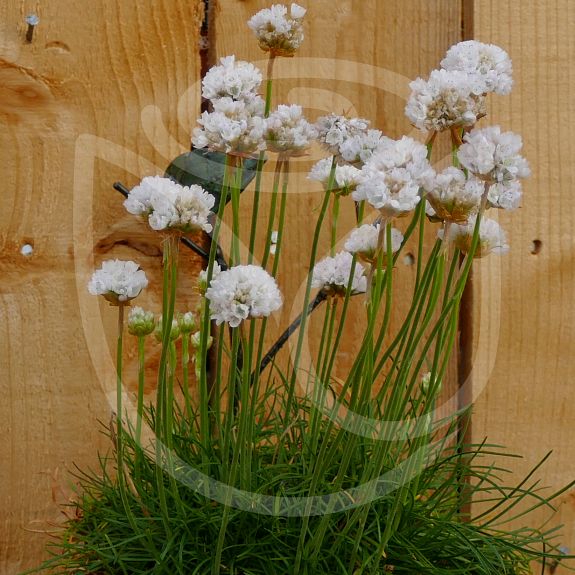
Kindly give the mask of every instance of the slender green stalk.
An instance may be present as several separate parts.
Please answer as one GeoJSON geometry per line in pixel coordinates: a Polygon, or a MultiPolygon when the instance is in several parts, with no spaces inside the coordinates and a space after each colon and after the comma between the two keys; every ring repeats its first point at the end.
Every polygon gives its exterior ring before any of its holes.
{"type": "Polygon", "coordinates": [[[138,384],[137,407],[136,441],[137,446],[141,446],[141,435],[143,415],[145,380],[145,336],[138,336],[138,384]]]}

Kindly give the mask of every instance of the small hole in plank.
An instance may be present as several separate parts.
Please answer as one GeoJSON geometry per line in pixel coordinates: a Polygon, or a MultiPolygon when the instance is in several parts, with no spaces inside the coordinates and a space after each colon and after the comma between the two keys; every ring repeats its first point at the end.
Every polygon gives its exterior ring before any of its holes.
{"type": "Polygon", "coordinates": [[[413,254],[412,253],[408,253],[403,257],[403,261],[404,265],[409,266],[410,266],[414,265],[415,261],[415,258],[413,254]]]}
{"type": "Polygon", "coordinates": [[[23,256],[27,257],[31,256],[34,250],[32,245],[28,243],[26,243],[21,246],[20,252],[23,256]]]}
{"type": "Polygon", "coordinates": [[[534,255],[537,255],[541,252],[542,248],[542,241],[538,239],[536,239],[532,241],[530,253],[534,255]]]}

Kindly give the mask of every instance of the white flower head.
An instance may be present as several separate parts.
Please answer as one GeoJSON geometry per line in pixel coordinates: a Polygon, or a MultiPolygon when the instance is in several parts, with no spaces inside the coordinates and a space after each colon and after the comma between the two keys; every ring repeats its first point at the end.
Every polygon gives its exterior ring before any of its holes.
{"type": "MultiPolygon", "coordinates": [[[[381,225],[379,222],[372,224],[365,224],[353,230],[350,236],[345,243],[344,248],[351,253],[370,263],[375,262],[377,255],[378,241],[381,225]]],[[[396,253],[400,248],[404,238],[402,233],[396,228],[391,228],[391,249],[392,253],[396,253]]],[[[384,234],[382,250],[387,253],[387,234],[384,234]]]]}
{"type": "Polygon", "coordinates": [[[148,281],[145,272],[139,268],[138,264],[132,261],[124,261],[116,259],[114,260],[108,260],[103,262],[101,268],[94,272],[88,284],[88,290],[91,295],[102,295],[110,302],[116,304],[122,304],[131,300],[138,296],[142,290],[148,285],[148,281]]]}
{"type": "Polygon", "coordinates": [[[461,71],[434,70],[427,81],[419,78],[410,83],[411,93],[405,109],[406,115],[412,124],[420,130],[440,132],[454,127],[473,126],[477,120],[486,114],[485,98],[483,94],[484,85],[473,76],[461,71]]]}
{"type": "MultiPolygon", "coordinates": [[[[198,282],[198,287],[201,294],[204,294],[208,287],[208,269],[204,269],[199,273],[198,282]]],[[[212,272],[212,281],[218,277],[222,272],[221,266],[216,262],[214,262],[212,272]]]]}
{"type": "Polygon", "coordinates": [[[385,141],[371,157],[362,169],[361,181],[352,195],[353,199],[357,201],[366,201],[381,212],[384,217],[388,218],[402,215],[414,209],[421,199],[419,189],[423,182],[428,179],[432,169],[427,160],[427,150],[424,145],[408,137],[402,139],[385,141]]]}
{"type": "Polygon", "coordinates": [[[501,132],[499,125],[482,129],[474,129],[463,137],[464,142],[459,149],[458,158],[461,164],[479,178],[492,183],[502,183],[529,176],[530,172],[527,161],[519,153],[522,147],[521,137],[511,132],[501,132]]]}
{"type": "Polygon", "coordinates": [[[381,143],[390,139],[382,135],[381,131],[374,129],[368,129],[351,135],[342,142],[339,148],[340,154],[342,159],[351,164],[365,164],[376,150],[380,147],[381,143]]]}
{"type": "Polygon", "coordinates": [[[493,207],[508,210],[513,210],[520,206],[522,195],[522,185],[520,180],[511,180],[511,181],[493,184],[489,186],[487,198],[489,207],[493,207]]]}
{"type": "Polygon", "coordinates": [[[264,136],[266,125],[264,114],[265,103],[260,96],[254,95],[250,99],[237,101],[227,97],[213,101],[213,112],[203,112],[197,123],[202,127],[196,127],[193,131],[192,142],[195,148],[204,148],[225,153],[250,154],[265,150],[265,141],[264,136]]]}
{"type": "Polygon", "coordinates": [[[315,128],[304,118],[301,106],[297,105],[279,105],[277,109],[268,116],[266,122],[265,140],[269,151],[287,154],[294,156],[302,155],[306,151],[317,134],[315,128]]]}
{"type": "Polygon", "coordinates": [[[306,9],[293,2],[288,10],[287,6],[279,4],[273,5],[269,8],[263,9],[256,13],[248,22],[248,26],[254,33],[262,50],[274,56],[293,56],[303,41],[304,37],[302,21],[306,13],[306,9]]]}
{"type": "Polygon", "coordinates": [[[475,77],[484,84],[484,93],[493,92],[504,95],[510,93],[512,86],[512,63],[507,53],[498,46],[491,44],[486,44],[473,40],[458,43],[450,48],[441,63],[442,68],[446,70],[461,71],[475,77]]]}
{"type": "Polygon", "coordinates": [[[341,251],[333,257],[326,257],[315,265],[312,274],[312,287],[321,289],[330,294],[345,296],[351,278],[351,294],[357,294],[366,292],[367,280],[364,274],[364,267],[356,261],[353,277],[351,276],[353,260],[352,254],[346,251],[341,251]]]}
{"type": "MultiPolygon", "coordinates": [[[[333,184],[331,188],[335,193],[346,195],[352,192],[357,186],[360,181],[361,170],[351,165],[336,165],[333,184]]],[[[327,191],[333,160],[332,156],[318,161],[312,168],[308,176],[309,179],[319,181],[323,186],[327,191]]]]}
{"type": "Polygon", "coordinates": [[[212,227],[208,219],[215,202],[215,198],[198,185],[183,186],[169,179],[158,176],[144,177],[140,184],[133,188],[124,202],[125,207],[129,213],[143,216],[148,222],[151,228],[157,231],[175,229],[185,232],[201,230],[210,232],[212,227]]]}
{"type": "MultiPolygon", "coordinates": [[[[334,114],[320,117],[316,122],[316,127],[319,141],[326,150],[339,158],[342,157],[342,150],[346,151],[346,142],[350,139],[358,137],[364,137],[368,134],[369,121],[361,118],[354,118],[350,119],[334,114]]],[[[348,154],[352,152],[347,151],[348,154]]]]}
{"type": "Polygon", "coordinates": [[[235,100],[249,100],[257,93],[262,81],[262,75],[259,69],[251,63],[244,61],[236,61],[234,55],[220,58],[220,65],[214,66],[207,72],[202,82],[202,96],[207,99],[214,100],[225,97],[229,97],[235,100]]]}
{"type": "Polygon", "coordinates": [[[143,337],[152,333],[155,328],[155,318],[154,313],[150,311],[145,311],[142,307],[135,306],[130,309],[127,322],[128,332],[132,335],[140,337],[143,337]]]}
{"type": "Polygon", "coordinates": [[[454,167],[449,167],[438,174],[434,173],[422,183],[427,193],[426,198],[433,209],[435,217],[445,221],[449,221],[457,223],[464,223],[468,220],[469,216],[478,210],[484,190],[484,182],[475,178],[467,178],[462,170],[454,167]]]}
{"type": "MultiPolygon", "coordinates": [[[[474,256],[476,258],[481,258],[491,253],[500,254],[506,253],[509,249],[505,233],[498,223],[494,219],[482,218],[480,223],[479,232],[479,241],[474,256]]],[[[461,252],[466,253],[471,249],[473,236],[476,223],[476,216],[471,216],[466,224],[461,225],[457,224],[452,224],[449,228],[448,237],[448,241],[454,244],[461,252]]],[[[444,240],[444,229],[438,230],[438,237],[444,240]]]]}
{"type": "Polygon", "coordinates": [[[227,323],[232,327],[238,327],[242,321],[250,318],[267,317],[282,306],[282,297],[274,278],[261,267],[253,265],[238,265],[222,272],[212,279],[206,293],[206,297],[210,303],[210,311],[211,319],[215,320],[217,325],[227,323]]]}

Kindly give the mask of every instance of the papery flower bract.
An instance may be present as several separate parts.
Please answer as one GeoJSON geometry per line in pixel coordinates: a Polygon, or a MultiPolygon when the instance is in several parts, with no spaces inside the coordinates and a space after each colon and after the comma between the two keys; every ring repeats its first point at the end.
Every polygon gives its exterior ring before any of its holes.
{"type": "Polygon", "coordinates": [[[140,337],[143,337],[152,333],[155,328],[155,317],[153,312],[144,310],[143,308],[137,306],[132,308],[131,308],[128,317],[127,324],[128,332],[132,335],[140,337]]]}
{"type": "Polygon", "coordinates": [[[267,317],[282,306],[282,297],[275,280],[270,274],[261,267],[253,265],[238,265],[220,273],[212,280],[205,294],[210,303],[210,311],[211,319],[215,320],[217,325],[227,323],[232,327],[238,327],[243,320],[250,318],[267,317]]]}
{"type": "Polygon", "coordinates": [[[169,179],[158,176],[150,176],[144,178],[140,184],[132,189],[125,201],[124,205],[128,212],[137,215],[142,215],[148,222],[151,228],[158,231],[176,229],[185,232],[201,230],[208,232],[212,231],[212,225],[207,221],[215,202],[215,198],[198,185],[183,186],[169,179]]]}
{"type": "Polygon", "coordinates": [[[289,12],[287,6],[279,4],[273,5],[269,8],[263,9],[256,13],[248,22],[248,26],[254,33],[262,50],[274,56],[293,56],[295,52],[300,46],[304,38],[302,20],[306,13],[306,9],[292,2],[289,12]]]}
{"type": "MultiPolygon", "coordinates": [[[[361,170],[351,165],[336,165],[333,185],[331,191],[347,194],[353,192],[360,181],[361,170]]],[[[325,158],[316,162],[309,173],[308,178],[322,183],[323,187],[327,190],[333,159],[331,158],[325,158]]]]}
{"type": "Polygon", "coordinates": [[[207,72],[202,82],[202,96],[207,99],[214,100],[225,97],[229,97],[235,100],[249,100],[256,94],[261,84],[262,76],[260,70],[251,63],[244,61],[236,61],[234,55],[220,58],[220,65],[214,66],[207,72]]]}
{"type": "MultiPolygon", "coordinates": [[[[373,224],[366,224],[354,229],[344,245],[344,249],[364,260],[371,263],[375,261],[377,255],[378,241],[381,224],[377,222],[373,224]]],[[[391,247],[392,253],[396,253],[400,249],[404,236],[397,228],[391,228],[391,247]]],[[[385,255],[387,251],[387,234],[384,233],[382,249],[385,255]]]]}
{"type": "Polygon", "coordinates": [[[266,121],[266,128],[264,137],[266,141],[266,146],[269,151],[296,156],[302,155],[307,149],[317,134],[315,128],[304,118],[301,106],[297,105],[279,105],[277,109],[269,115],[266,121]]]}
{"type": "Polygon", "coordinates": [[[499,125],[480,129],[474,129],[463,137],[464,142],[458,150],[458,159],[462,165],[478,177],[491,183],[502,183],[511,181],[515,179],[528,177],[530,173],[527,161],[519,153],[522,147],[521,137],[511,132],[501,132],[499,125]]]}
{"type": "Polygon", "coordinates": [[[145,272],[139,268],[138,264],[130,260],[126,261],[116,259],[103,262],[101,268],[94,272],[88,284],[88,290],[91,295],[103,295],[106,299],[112,303],[124,303],[137,297],[144,288],[148,285],[148,281],[145,272]]]}
{"type": "Polygon", "coordinates": [[[440,132],[453,127],[473,126],[478,119],[486,114],[485,99],[483,92],[484,85],[472,76],[460,71],[433,70],[428,80],[418,78],[410,83],[411,93],[405,108],[406,115],[412,124],[420,130],[440,132]]]}
{"type": "Polygon", "coordinates": [[[266,124],[264,117],[265,104],[261,96],[254,96],[247,100],[236,101],[231,98],[223,98],[213,101],[213,112],[203,112],[197,123],[202,127],[195,127],[193,131],[192,142],[196,148],[204,148],[225,153],[252,154],[266,149],[264,135],[266,124]]]}
{"type": "MultiPolygon", "coordinates": [[[[341,251],[333,257],[327,257],[315,264],[312,273],[312,287],[320,289],[328,293],[338,295],[345,295],[348,286],[350,282],[352,268],[353,258],[352,254],[346,251],[341,251]]],[[[360,263],[356,262],[351,285],[351,294],[365,293],[367,285],[367,279],[364,274],[364,268],[360,263]]]]}
{"type": "Polygon", "coordinates": [[[513,210],[520,206],[522,195],[522,186],[520,180],[511,180],[511,181],[493,184],[489,186],[487,198],[489,207],[493,207],[508,210],[513,210]]]}
{"type": "Polygon", "coordinates": [[[399,140],[384,141],[363,167],[361,171],[361,181],[352,195],[353,199],[357,201],[366,201],[381,212],[385,218],[402,215],[414,209],[421,199],[419,191],[421,185],[432,174],[432,169],[427,159],[427,150],[424,145],[406,136],[399,140]]]}
{"type": "Polygon", "coordinates": [[[349,119],[345,117],[334,114],[329,115],[318,118],[315,125],[318,136],[318,140],[327,151],[339,158],[342,157],[342,146],[345,151],[346,149],[345,143],[350,139],[364,136],[368,133],[369,121],[361,118],[355,118],[349,119]]]}
{"type": "Polygon", "coordinates": [[[484,182],[475,178],[467,178],[462,170],[454,167],[449,167],[438,174],[434,173],[422,183],[427,193],[426,198],[434,211],[434,216],[441,220],[459,223],[464,223],[468,220],[469,216],[478,210],[484,190],[484,182]]]}
{"type": "MultiPolygon", "coordinates": [[[[479,232],[479,241],[473,257],[480,258],[492,253],[501,254],[506,253],[509,249],[505,233],[498,223],[494,219],[482,218],[480,223],[479,232]]],[[[453,224],[449,226],[448,236],[447,240],[455,245],[461,252],[466,253],[471,249],[473,236],[476,223],[476,216],[471,216],[466,224],[461,225],[457,224],[453,224]]],[[[438,237],[444,240],[444,229],[438,230],[438,237]]]]}
{"type": "Polygon", "coordinates": [[[458,43],[450,48],[441,63],[442,69],[464,72],[475,77],[484,83],[484,92],[493,92],[504,95],[510,93],[512,86],[512,63],[507,53],[497,45],[487,44],[472,40],[458,43]]]}

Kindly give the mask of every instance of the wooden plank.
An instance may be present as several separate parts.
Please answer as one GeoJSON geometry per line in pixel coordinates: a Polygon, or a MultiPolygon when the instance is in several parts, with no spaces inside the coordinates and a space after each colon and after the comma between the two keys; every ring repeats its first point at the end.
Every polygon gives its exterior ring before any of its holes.
{"type": "MultiPolygon", "coordinates": [[[[146,3],[113,0],[66,2],[35,3],[10,0],[0,5],[0,171],[4,181],[0,219],[1,262],[0,267],[0,368],[4,400],[0,407],[0,427],[4,440],[0,449],[0,573],[12,575],[39,563],[47,535],[62,518],[58,505],[68,500],[74,463],[84,468],[95,464],[97,452],[109,449],[99,422],[107,423],[111,413],[105,391],[113,379],[112,359],[114,319],[112,310],[85,296],[85,285],[93,266],[106,257],[133,258],[150,271],[152,285],[143,303],[158,302],[159,239],[124,214],[119,194],[110,188],[117,179],[132,187],[143,175],[161,173],[171,158],[188,148],[192,122],[200,107],[197,79],[200,75],[198,43],[204,3],[200,0],[162,0],[146,3]],[[40,20],[31,43],[25,43],[24,15],[37,8],[40,20]],[[32,255],[24,256],[20,251],[25,243],[33,247],[32,255]]],[[[197,272],[198,260],[187,260],[197,272]]],[[[183,289],[188,296],[192,287],[190,282],[183,289]]]]}
{"type": "MultiPolygon", "coordinates": [[[[367,118],[387,135],[396,138],[406,133],[421,140],[421,134],[412,128],[404,114],[409,82],[417,76],[425,76],[436,67],[449,46],[461,39],[461,2],[446,0],[425,0],[389,1],[365,0],[361,2],[318,0],[306,3],[305,40],[295,58],[281,58],[276,61],[274,72],[274,103],[298,103],[305,107],[307,116],[312,120],[325,113],[334,112],[367,118]]],[[[284,327],[301,309],[302,286],[306,276],[316,211],[321,203],[321,188],[306,179],[310,167],[326,153],[315,147],[308,157],[293,162],[285,232],[286,242],[278,278],[287,302],[278,321],[284,327]]],[[[271,4],[263,0],[221,0],[214,14],[215,54],[217,58],[234,53],[238,59],[254,61],[262,70],[266,70],[266,58],[245,23],[255,12],[271,4]]],[[[401,297],[413,284],[415,273],[413,261],[408,258],[398,264],[392,329],[405,314],[405,298],[401,297]]],[[[362,341],[362,321],[351,321],[347,328],[347,340],[338,358],[337,375],[344,375],[354,357],[354,344],[362,341]]],[[[341,209],[340,230],[341,250],[346,236],[355,224],[351,200],[344,198],[341,209]]],[[[322,320],[320,311],[310,324],[310,342],[318,341],[322,320]]],[[[251,194],[248,190],[242,200],[246,206],[243,229],[249,230],[251,194]]],[[[320,249],[321,255],[328,255],[329,226],[326,225],[320,249]]],[[[351,318],[364,314],[362,298],[355,298],[351,318]]],[[[267,214],[269,194],[263,194],[261,214],[267,214]]],[[[438,160],[446,155],[448,148],[442,145],[437,152],[438,160]]],[[[446,393],[455,392],[456,380],[454,376],[446,393]]],[[[263,190],[270,190],[272,185],[267,179],[263,190]]]]}
{"type": "MultiPolygon", "coordinates": [[[[525,458],[512,466],[517,478],[552,449],[554,455],[541,472],[542,484],[558,489],[575,477],[573,430],[575,397],[573,356],[575,352],[575,235],[575,205],[572,200],[575,167],[571,159],[575,151],[575,138],[570,121],[575,112],[573,63],[575,59],[575,6],[568,0],[550,0],[518,3],[510,0],[475,0],[473,19],[474,39],[499,45],[508,51],[513,61],[515,84],[511,97],[491,97],[488,117],[484,122],[499,124],[522,135],[525,154],[531,164],[533,175],[526,183],[523,207],[515,213],[500,215],[499,219],[509,234],[511,252],[503,258],[491,258],[477,265],[474,293],[475,336],[474,385],[478,397],[473,418],[473,436],[477,441],[486,436],[492,441],[504,444],[525,458]],[[487,344],[491,350],[480,355],[476,349],[487,344]]],[[[575,494],[572,490],[561,498],[558,510],[548,527],[564,522],[560,543],[575,551],[575,494]]],[[[540,523],[552,514],[543,510],[534,517],[534,524],[540,523]]]]}

